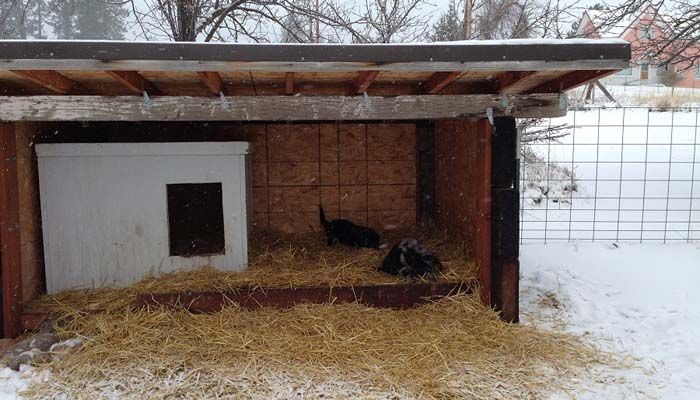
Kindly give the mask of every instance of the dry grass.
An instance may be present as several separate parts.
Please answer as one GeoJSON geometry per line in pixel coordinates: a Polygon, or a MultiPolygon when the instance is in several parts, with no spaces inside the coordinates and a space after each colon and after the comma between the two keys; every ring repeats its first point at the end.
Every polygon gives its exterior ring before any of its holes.
{"type": "Polygon", "coordinates": [[[692,93],[673,93],[675,94],[668,93],[662,94],[645,93],[633,95],[633,99],[634,103],[644,105],[662,110],[668,110],[674,108],[690,107],[691,106],[700,103],[700,95],[692,93]]]}
{"type": "Polygon", "coordinates": [[[30,398],[254,398],[410,398],[443,399],[451,398],[494,399],[539,398],[554,390],[565,389],[573,377],[585,375],[591,367],[611,359],[575,336],[504,323],[491,311],[469,296],[459,295],[409,310],[374,309],[356,304],[299,306],[288,310],[268,309],[242,310],[233,305],[218,313],[193,315],[184,311],[150,310],[126,310],[97,314],[76,319],[59,330],[60,337],[82,337],[85,344],[78,352],[46,366],[52,378],[33,384],[25,394],[30,398]]]}
{"type": "MultiPolygon", "coordinates": [[[[50,310],[60,314],[71,314],[75,311],[110,310],[122,309],[132,304],[138,293],[194,291],[224,291],[244,287],[255,287],[354,286],[366,284],[386,284],[406,282],[397,277],[378,272],[378,268],[389,249],[377,250],[342,247],[327,247],[321,234],[282,236],[271,233],[258,233],[251,240],[248,268],[242,272],[225,272],[206,267],[188,271],[146,278],[126,288],[108,288],[66,291],[52,296],[45,296],[28,304],[27,309],[50,310]]],[[[383,237],[387,242],[393,244],[405,236],[416,237],[440,258],[445,268],[439,279],[445,282],[466,282],[476,277],[478,272],[474,263],[469,257],[463,245],[440,234],[427,230],[410,231],[386,233],[383,237]]]]}
{"type": "MultiPolygon", "coordinates": [[[[265,243],[251,248],[249,269],[242,273],[223,273],[210,268],[146,279],[126,288],[67,292],[37,300],[35,307],[48,307],[66,317],[58,332],[62,338],[80,337],[84,344],[76,353],[41,367],[50,378],[35,381],[24,394],[29,398],[60,398],[83,399],[108,398],[222,398],[246,399],[293,398],[402,398],[442,399],[453,398],[490,399],[539,398],[554,390],[566,389],[574,377],[588,374],[592,367],[613,360],[573,335],[502,323],[495,313],[470,296],[457,295],[407,310],[376,309],[356,304],[301,305],[287,310],[272,309],[242,310],[235,303],[215,314],[191,314],[183,310],[141,309],[131,306],[136,293],[193,290],[224,290],[247,285],[260,286],[350,285],[400,282],[397,278],[375,271],[386,251],[326,248],[318,235],[289,238],[269,236],[255,238],[254,243],[265,243]],[[101,313],[82,312],[99,308],[101,313]]],[[[475,277],[476,269],[461,246],[432,233],[411,232],[439,256],[447,268],[440,280],[465,281],[475,277]]],[[[387,238],[392,244],[401,234],[387,238]]]]}

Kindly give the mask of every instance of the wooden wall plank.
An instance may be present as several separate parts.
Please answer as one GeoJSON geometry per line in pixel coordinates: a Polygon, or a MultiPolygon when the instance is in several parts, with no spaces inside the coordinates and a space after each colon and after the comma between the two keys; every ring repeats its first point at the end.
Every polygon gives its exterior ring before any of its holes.
{"type": "Polygon", "coordinates": [[[229,104],[222,104],[220,99],[209,97],[174,97],[164,96],[152,98],[147,104],[141,97],[65,96],[0,97],[0,120],[108,121],[252,121],[369,120],[406,120],[481,117],[485,116],[487,108],[491,108],[495,116],[510,114],[515,117],[555,117],[565,115],[566,109],[561,109],[558,93],[549,94],[509,95],[507,110],[504,106],[501,95],[463,95],[372,97],[367,101],[360,96],[349,97],[339,96],[241,96],[228,99],[229,104]]]}
{"type": "Polygon", "coordinates": [[[39,189],[37,163],[33,145],[37,137],[49,126],[39,123],[15,123],[15,132],[17,155],[17,169],[21,250],[22,272],[22,287],[23,301],[27,302],[38,297],[42,293],[44,285],[43,280],[44,271],[43,256],[43,242],[41,226],[41,210],[39,198],[39,189]]]}
{"type": "Polygon", "coordinates": [[[435,127],[435,219],[436,225],[457,239],[464,242],[470,254],[479,264],[482,301],[486,304],[491,304],[491,269],[490,251],[491,245],[490,222],[491,186],[490,182],[491,160],[491,127],[487,119],[466,119],[437,121],[435,127]]]}
{"type": "Polygon", "coordinates": [[[2,297],[3,337],[16,337],[21,332],[22,293],[22,275],[19,206],[18,179],[17,174],[17,160],[15,130],[13,124],[0,122],[0,194],[2,198],[0,202],[0,262],[2,270],[2,297]]]}

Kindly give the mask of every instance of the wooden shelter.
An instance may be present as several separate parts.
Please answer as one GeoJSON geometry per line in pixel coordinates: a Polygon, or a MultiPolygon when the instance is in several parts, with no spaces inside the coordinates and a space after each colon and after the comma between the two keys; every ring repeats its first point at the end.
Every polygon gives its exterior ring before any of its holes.
{"type": "MultiPolygon", "coordinates": [[[[0,41],[0,188],[0,226],[3,335],[15,336],[31,325],[31,319],[23,317],[23,303],[41,295],[45,286],[35,142],[169,142],[245,140],[252,144],[252,217],[254,226],[294,233],[318,229],[318,204],[324,204],[331,216],[348,218],[380,229],[413,225],[429,219],[456,239],[466,241],[478,265],[482,300],[502,311],[505,320],[518,320],[518,136],[514,119],[521,117],[554,117],[566,114],[566,91],[628,67],[630,45],[620,40],[511,40],[422,44],[236,44],[74,41],[0,41]]],[[[315,301],[319,296],[306,292],[298,298],[315,301]]],[[[401,304],[399,291],[385,298],[401,304]]]]}

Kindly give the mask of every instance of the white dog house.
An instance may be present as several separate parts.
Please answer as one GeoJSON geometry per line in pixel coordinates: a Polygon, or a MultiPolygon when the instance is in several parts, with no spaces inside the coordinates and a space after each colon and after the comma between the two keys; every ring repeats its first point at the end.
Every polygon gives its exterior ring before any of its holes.
{"type": "Polygon", "coordinates": [[[246,212],[248,185],[246,162],[249,144],[242,142],[191,142],[187,143],[82,143],[40,144],[36,146],[38,160],[47,293],[54,293],[67,289],[130,284],[150,273],[166,273],[209,264],[221,270],[243,270],[247,261],[248,216],[246,212]]]}

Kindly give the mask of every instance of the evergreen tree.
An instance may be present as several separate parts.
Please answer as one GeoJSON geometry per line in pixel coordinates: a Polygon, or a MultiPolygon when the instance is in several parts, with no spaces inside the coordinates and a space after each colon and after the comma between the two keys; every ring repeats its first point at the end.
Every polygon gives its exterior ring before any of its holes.
{"type": "Polygon", "coordinates": [[[311,42],[311,37],[310,33],[312,29],[309,19],[303,17],[296,13],[292,12],[286,16],[283,22],[283,28],[281,41],[284,43],[306,43],[311,42]]]}
{"type": "Polygon", "coordinates": [[[464,40],[464,36],[462,16],[458,10],[453,0],[449,5],[448,11],[440,16],[439,20],[433,25],[433,32],[429,34],[429,40],[434,42],[437,41],[451,41],[464,40]]]}
{"type": "Polygon", "coordinates": [[[27,32],[27,35],[34,39],[44,39],[48,38],[45,24],[46,24],[49,11],[48,5],[45,0],[28,0],[25,23],[27,32]]]}
{"type": "Polygon", "coordinates": [[[53,27],[55,36],[60,39],[84,39],[107,40],[119,40],[124,38],[125,26],[124,20],[128,15],[128,11],[120,4],[111,3],[105,0],[49,0],[48,7],[52,12],[47,22],[53,27]]]}
{"type": "Polygon", "coordinates": [[[124,39],[125,26],[124,25],[124,20],[128,15],[128,11],[119,4],[110,3],[104,0],[77,0],[75,11],[75,22],[74,39],[120,40],[124,39]]]}
{"type": "Polygon", "coordinates": [[[74,20],[73,16],[75,11],[75,0],[49,0],[48,5],[50,12],[46,22],[53,30],[54,38],[69,40],[74,38],[74,20]]]}

